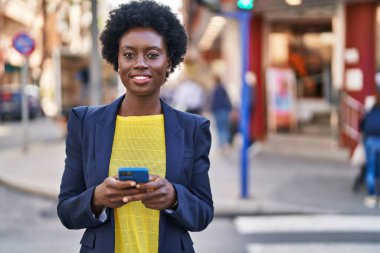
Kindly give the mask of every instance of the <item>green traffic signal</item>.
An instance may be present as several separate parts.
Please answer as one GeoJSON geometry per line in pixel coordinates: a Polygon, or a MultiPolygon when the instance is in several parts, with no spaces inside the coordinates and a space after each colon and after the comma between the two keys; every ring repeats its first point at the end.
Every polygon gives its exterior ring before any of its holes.
{"type": "Polygon", "coordinates": [[[249,10],[253,8],[254,4],[254,0],[238,0],[236,4],[239,9],[249,10]]]}

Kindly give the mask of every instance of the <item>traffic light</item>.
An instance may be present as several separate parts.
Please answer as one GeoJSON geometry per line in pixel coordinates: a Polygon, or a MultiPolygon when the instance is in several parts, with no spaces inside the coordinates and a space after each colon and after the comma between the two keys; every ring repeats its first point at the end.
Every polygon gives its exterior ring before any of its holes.
{"type": "Polygon", "coordinates": [[[239,9],[247,10],[251,10],[253,8],[254,4],[254,0],[237,0],[236,4],[239,9]]]}

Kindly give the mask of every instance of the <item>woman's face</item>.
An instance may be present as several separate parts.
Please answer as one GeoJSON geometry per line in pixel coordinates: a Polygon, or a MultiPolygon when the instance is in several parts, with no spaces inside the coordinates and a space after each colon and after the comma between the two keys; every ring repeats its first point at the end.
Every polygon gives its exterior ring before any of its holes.
{"type": "Polygon", "coordinates": [[[166,81],[166,73],[170,65],[170,61],[167,54],[166,44],[163,37],[150,28],[133,28],[125,33],[121,38],[119,42],[118,64],[119,70],[118,71],[122,82],[128,91],[128,96],[159,96],[160,87],[166,81]]]}

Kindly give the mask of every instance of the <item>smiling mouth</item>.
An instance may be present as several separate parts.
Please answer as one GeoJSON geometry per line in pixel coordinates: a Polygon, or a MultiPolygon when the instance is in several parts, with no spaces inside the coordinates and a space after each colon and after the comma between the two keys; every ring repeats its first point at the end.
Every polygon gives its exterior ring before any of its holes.
{"type": "Polygon", "coordinates": [[[147,76],[146,76],[134,76],[131,78],[138,80],[146,80],[151,78],[147,76]]]}
{"type": "Polygon", "coordinates": [[[130,77],[133,81],[135,83],[139,85],[144,85],[150,82],[151,78],[151,76],[143,75],[135,75],[130,77]]]}

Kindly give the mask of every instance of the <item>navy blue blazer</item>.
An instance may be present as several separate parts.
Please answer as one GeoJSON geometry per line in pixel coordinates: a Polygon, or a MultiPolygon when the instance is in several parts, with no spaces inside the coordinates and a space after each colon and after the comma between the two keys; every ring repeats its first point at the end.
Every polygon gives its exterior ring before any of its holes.
{"type": "MultiPolygon", "coordinates": [[[[114,213],[112,208],[106,208],[108,218],[104,223],[95,218],[91,209],[91,201],[95,187],[104,181],[108,174],[115,127],[116,116],[124,95],[108,105],[92,107],[78,107],[73,109],[70,114],[68,124],[68,135],[66,141],[66,152],[65,167],[62,179],[57,209],[59,217],[64,226],[70,229],[86,229],[81,241],[81,252],[114,253],[114,213]]],[[[203,117],[175,110],[165,103],[161,101],[164,118],[166,150],[166,177],[173,185],[177,193],[178,203],[178,209],[171,213],[164,210],[160,212],[159,236],[159,253],[184,252],[194,252],[193,244],[188,231],[200,231],[206,228],[213,218],[214,211],[208,173],[210,163],[208,158],[211,142],[211,137],[209,129],[210,122],[203,117]]]]}

